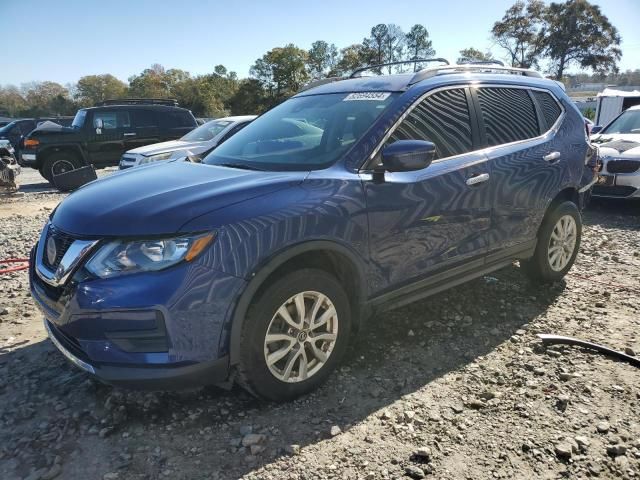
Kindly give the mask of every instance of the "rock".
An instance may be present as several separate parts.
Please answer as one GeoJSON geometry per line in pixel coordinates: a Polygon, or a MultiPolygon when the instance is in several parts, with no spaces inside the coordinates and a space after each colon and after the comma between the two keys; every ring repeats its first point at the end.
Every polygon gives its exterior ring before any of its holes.
{"type": "Polygon", "coordinates": [[[630,347],[625,347],[624,352],[625,354],[636,357],[636,353],[634,349],[630,347]]]}
{"type": "Polygon", "coordinates": [[[104,474],[102,478],[104,479],[102,480],[116,480],[120,477],[119,476],[118,472],[111,472],[104,474]]]}
{"type": "Polygon", "coordinates": [[[409,330],[408,332],[408,336],[410,337],[414,337],[415,335],[414,331],[413,330],[409,330]]]}
{"type": "Polygon", "coordinates": [[[418,467],[413,465],[410,465],[405,468],[405,472],[408,477],[415,479],[420,479],[425,478],[425,474],[423,470],[422,469],[418,467]]]}
{"type": "Polygon", "coordinates": [[[100,430],[98,434],[100,438],[104,438],[111,434],[114,430],[114,428],[112,427],[105,427],[100,430]]]}
{"type": "Polygon", "coordinates": [[[571,458],[573,451],[572,446],[570,443],[566,442],[561,442],[555,446],[555,452],[558,458],[566,460],[567,459],[571,458]]]}
{"type": "Polygon", "coordinates": [[[57,477],[62,472],[62,468],[59,464],[55,463],[43,476],[42,474],[41,480],[51,480],[57,477]]]}
{"type": "Polygon", "coordinates": [[[342,432],[339,426],[333,425],[330,430],[330,434],[333,438],[334,437],[342,433],[342,432]]]}
{"type": "Polygon", "coordinates": [[[414,411],[405,411],[403,415],[404,415],[404,418],[405,422],[409,423],[412,422],[416,415],[414,411]]]}
{"type": "Polygon", "coordinates": [[[613,457],[621,456],[626,454],[627,448],[626,446],[619,444],[617,445],[611,445],[607,446],[607,454],[613,457]]]}
{"type": "Polygon", "coordinates": [[[605,434],[609,432],[610,426],[608,422],[604,421],[598,423],[596,427],[597,431],[600,433],[605,434]]]}
{"type": "Polygon", "coordinates": [[[586,452],[586,451],[590,445],[590,441],[588,437],[584,436],[576,436],[574,439],[579,448],[581,452],[586,452]]]}
{"type": "Polygon", "coordinates": [[[245,436],[252,433],[252,426],[248,425],[244,425],[240,427],[239,431],[240,435],[244,437],[245,436]]]}
{"type": "Polygon", "coordinates": [[[570,398],[568,395],[560,395],[557,399],[555,406],[559,411],[564,412],[566,409],[568,405],[570,398]]]}
{"type": "Polygon", "coordinates": [[[468,402],[467,406],[472,409],[478,410],[483,408],[486,407],[486,403],[478,399],[474,399],[469,402],[468,402]]]}
{"type": "Polygon", "coordinates": [[[294,455],[298,455],[300,452],[300,445],[294,444],[290,444],[292,445],[287,445],[284,449],[287,454],[294,455]]]}
{"type": "Polygon", "coordinates": [[[244,447],[248,447],[262,443],[266,440],[266,436],[261,434],[257,434],[252,433],[245,435],[242,439],[242,444],[244,447]]]}
{"type": "Polygon", "coordinates": [[[392,418],[391,413],[388,409],[385,409],[380,416],[381,419],[388,420],[392,418]]]}
{"type": "Polygon", "coordinates": [[[423,461],[430,462],[432,457],[432,452],[430,448],[428,447],[419,447],[414,453],[414,457],[423,461]]]}
{"type": "Polygon", "coordinates": [[[459,414],[463,412],[464,410],[463,406],[461,404],[457,404],[457,403],[451,406],[451,408],[455,414],[459,414]]]}
{"type": "Polygon", "coordinates": [[[5,307],[0,307],[0,316],[8,315],[10,313],[10,309],[5,307]]]}
{"type": "Polygon", "coordinates": [[[486,391],[479,395],[479,397],[483,400],[488,401],[494,399],[497,395],[495,392],[491,391],[486,391]]]}
{"type": "Polygon", "coordinates": [[[255,455],[254,456],[260,453],[264,450],[264,447],[263,446],[254,444],[255,445],[251,445],[250,448],[251,455],[255,455]]]}

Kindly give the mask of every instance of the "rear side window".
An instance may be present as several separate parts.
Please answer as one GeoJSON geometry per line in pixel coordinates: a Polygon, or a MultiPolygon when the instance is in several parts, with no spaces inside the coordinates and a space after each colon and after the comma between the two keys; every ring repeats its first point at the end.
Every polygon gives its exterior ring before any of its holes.
{"type": "Polygon", "coordinates": [[[94,113],[93,124],[97,128],[98,120],[102,120],[103,125],[102,128],[106,130],[114,129],[129,128],[131,125],[129,114],[129,112],[125,110],[118,110],[114,111],[97,111],[94,113]]]}
{"type": "Polygon", "coordinates": [[[537,137],[540,133],[535,109],[531,98],[526,89],[500,88],[478,88],[477,93],[482,113],[488,145],[493,146],[537,137]]]}
{"type": "Polygon", "coordinates": [[[546,130],[550,129],[561,115],[562,111],[556,100],[548,93],[540,91],[532,91],[533,94],[541,110],[542,115],[546,123],[546,130]]]}
{"type": "Polygon", "coordinates": [[[164,113],[165,122],[167,126],[171,128],[182,127],[195,127],[196,123],[193,117],[189,112],[176,110],[177,111],[171,111],[164,113]]]}
{"type": "Polygon", "coordinates": [[[418,105],[411,112],[393,133],[387,143],[391,143],[398,140],[426,140],[434,143],[436,147],[436,158],[442,158],[457,155],[471,151],[473,147],[470,113],[466,96],[464,89],[450,89],[434,93],[428,96],[418,105]]]}
{"type": "Polygon", "coordinates": [[[154,127],[158,125],[155,113],[149,110],[139,110],[137,109],[132,111],[134,126],[137,127],[154,127]]]}

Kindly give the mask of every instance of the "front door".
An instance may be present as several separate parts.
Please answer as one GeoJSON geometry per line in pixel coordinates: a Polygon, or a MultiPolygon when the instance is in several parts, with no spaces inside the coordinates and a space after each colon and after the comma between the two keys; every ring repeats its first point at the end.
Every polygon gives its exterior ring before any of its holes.
{"type": "Polygon", "coordinates": [[[115,109],[113,110],[104,110],[94,111],[92,119],[90,119],[90,132],[87,144],[87,149],[89,156],[89,163],[95,164],[101,166],[118,164],[119,160],[125,149],[125,138],[124,134],[132,131],[131,120],[128,110],[115,109]],[[99,128],[100,123],[103,125],[99,128]]]}
{"type": "Polygon", "coordinates": [[[470,92],[463,88],[452,88],[431,93],[417,105],[392,134],[387,143],[408,139],[428,140],[436,145],[436,159],[427,169],[410,172],[386,172],[384,182],[375,182],[369,174],[363,174],[369,221],[370,258],[379,274],[379,284],[373,287],[376,292],[394,289],[428,274],[475,257],[481,258],[487,252],[491,212],[491,172],[484,153],[475,152],[477,130],[469,110],[470,92]]]}

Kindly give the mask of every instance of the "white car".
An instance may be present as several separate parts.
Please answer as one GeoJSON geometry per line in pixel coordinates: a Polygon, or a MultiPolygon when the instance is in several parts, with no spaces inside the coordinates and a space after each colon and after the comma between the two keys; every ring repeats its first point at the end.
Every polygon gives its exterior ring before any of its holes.
{"type": "Polygon", "coordinates": [[[221,118],[209,121],[188,133],[179,139],[149,145],[129,150],[122,155],[119,165],[120,170],[159,161],[174,159],[182,157],[203,157],[216,147],[236,133],[255,119],[255,114],[245,116],[236,116],[221,118]]]}
{"type": "Polygon", "coordinates": [[[627,109],[601,130],[591,136],[591,142],[598,145],[603,165],[598,181],[592,191],[592,195],[600,197],[621,198],[640,198],[640,105],[627,109]]]}

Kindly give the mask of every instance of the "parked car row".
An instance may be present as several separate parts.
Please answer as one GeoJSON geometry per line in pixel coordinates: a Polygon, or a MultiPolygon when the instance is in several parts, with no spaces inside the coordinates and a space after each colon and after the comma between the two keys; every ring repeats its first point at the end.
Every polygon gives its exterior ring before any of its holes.
{"type": "Polygon", "coordinates": [[[58,117],[49,117],[27,118],[13,120],[0,128],[0,140],[8,140],[16,151],[18,151],[21,145],[21,141],[38,126],[46,121],[51,121],[66,126],[70,125],[74,117],[58,117]]]}
{"type": "MultiPolygon", "coordinates": [[[[200,163],[169,161],[138,167],[100,179],[68,196],[52,213],[31,253],[30,282],[32,296],[43,312],[49,337],[61,352],[79,368],[109,383],[156,389],[172,389],[234,380],[258,396],[274,400],[291,399],[319,387],[339,364],[351,339],[364,329],[372,312],[398,307],[520,261],[523,271],[535,281],[550,282],[561,279],[571,268],[581,247],[581,212],[596,177],[597,157],[590,143],[582,116],[560,86],[533,71],[484,64],[451,65],[444,63],[418,72],[366,78],[360,70],[348,78],[308,88],[257,118],[208,153],[200,163]]],[[[47,133],[36,131],[28,139],[32,162],[50,175],[59,161],[78,162],[109,157],[114,163],[146,127],[137,120],[144,107],[114,105],[79,111],[71,131],[47,133]]],[[[171,155],[182,143],[136,151],[135,163],[155,155],[171,155]]],[[[212,141],[223,132],[208,131],[212,141]]]]}

